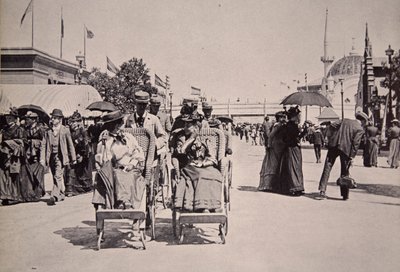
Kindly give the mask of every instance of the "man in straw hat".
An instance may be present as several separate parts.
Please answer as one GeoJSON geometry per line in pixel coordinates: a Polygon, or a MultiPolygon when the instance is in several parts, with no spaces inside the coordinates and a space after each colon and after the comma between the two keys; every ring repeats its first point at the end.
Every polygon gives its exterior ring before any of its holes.
{"type": "Polygon", "coordinates": [[[389,133],[390,142],[390,146],[388,159],[387,161],[391,168],[398,168],[399,164],[400,156],[400,123],[398,119],[394,119],[391,121],[392,125],[392,126],[389,130],[388,135],[389,133]]]}
{"type": "Polygon", "coordinates": [[[47,205],[55,205],[55,202],[64,200],[65,196],[64,173],[64,167],[76,163],[76,155],[73,143],[69,129],[61,124],[64,116],[60,109],[54,109],[51,114],[51,128],[45,132],[41,149],[41,155],[40,157],[42,166],[49,166],[53,177],[53,187],[50,198],[47,205]]]}
{"type": "MultiPolygon", "coordinates": [[[[341,166],[341,171],[340,176],[342,177],[349,176],[349,168],[352,162],[352,159],[356,156],[359,145],[364,134],[364,128],[368,122],[369,118],[364,112],[357,112],[355,116],[357,120],[343,119],[331,124],[327,132],[327,144],[328,152],[326,158],[324,167],[320,181],[319,186],[320,195],[321,199],[326,198],[325,194],[330,173],[337,157],[340,156],[341,166]]],[[[341,185],[341,194],[344,200],[347,200],[348,196],[348,188],[341,185]]]]}
{"type": "Polygon", "coordinates": [[[165,147],[166,143],[166,134],[157,116],[149,113],[146,110],[150,100],[148,92],[141,91],[135,92],[135,100],[136,108],[135,112],[128,117],[126,121],[125,127],[129,128],[130,127],[134,128],[143,127],[148,129],[154,133],[156,137],[156,146],[158,151],[165,147]]]}
{"type": "Polygon", "coordinates": [[[171,131],[172,126],[170,118],[165,112],[161,112],[160,110],[161,102],[161,97],[160,97],[157,95],[153,95],[150,100],[150,106],[149,113],[154,115],[158,117],[163,128],[166,133],[170,133],[171,131]]]}

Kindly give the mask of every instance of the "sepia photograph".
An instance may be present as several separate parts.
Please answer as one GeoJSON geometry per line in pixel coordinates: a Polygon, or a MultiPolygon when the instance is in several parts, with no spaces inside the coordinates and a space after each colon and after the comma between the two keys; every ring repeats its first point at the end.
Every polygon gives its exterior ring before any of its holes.
{"type": "Polygon", "coordinates": [[[6,272],[42,271],[47,272],[169,271],[228,272],[252,271],[397,272],[400,266],[400,0],[34,0],[0,0],[0,270],[6,272]]]}

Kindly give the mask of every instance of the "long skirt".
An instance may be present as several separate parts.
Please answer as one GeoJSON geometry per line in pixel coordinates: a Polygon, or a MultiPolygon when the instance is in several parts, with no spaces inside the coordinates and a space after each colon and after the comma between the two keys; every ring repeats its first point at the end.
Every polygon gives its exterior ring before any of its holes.
{"type": "Polygon", "coordinates": [[[387,161],[391,168],[396,168],[399,166],[400,154],[400,139],[392,139],[390,143],[390,146],[388,159],[387,161]]]}
{"type": "Polygon", "coordinates": [[[45,196],[44,177],[44,168],[38,161],[33,163],[28,163],[22,166],[20,174],[21,176],[21,183],[20,187],[23,200],[27,202],[39,201],[41,197],[45,196]]]}
{"type": "Polygon", "coordinates": [[[297,146],[295,147],[288,147],[285,151],[283,155],[282,160],[279,180],[280,188],[280,192],[286,194],[292,194],[298,192],[304,192],[304,184],[302,168],[302,155],[301,148],[297,146]]]}
{"type": "Polygon", "coordinates": [[[20,193],[20,175],[16,173],[12,173],[7,169],[0,168],[0,199],[2,200],[17,201],[23,201],[22,197],[20,193]]]}
{"type": "Polygon", "coordinates": [[[375,137],[371,137],[367,139],[366,144],[364,148],[363,161],[364,166],[369,167],[373,166],[377,166],[378,146],[378,141],[375,137]]]}
{"type": "Polygon", "coordinates": [[[92,191],[93,186],[92,177],[92,165],[89,158],[85,158],[79,163],[66,167],[65,178],[65,182],[66,194],[78,195],[79,194],[86,193],[92,191]]]}
{"type": "Polygon", "coordinates": [[[262,166],[260,173],[260,177],[259,190],[264,191],[270,191],[279,192],[278,176],[280,168],[282,156],[282,151],[274,148],[267,149],[267,151],[263,161],[262,166]]]}
{"type": "Polygon", "coordinates": [[[133,169],[132,171],[126,172],[120,169],[113,169],[111,166],[111,162],[107,162],[97,173],[95,178],[94,191],[92,203],[96,205],[101,205],[108,209],[113,209],[118,207],[122,203],[130,202],[135,209],[139,208],[143,197],[145,197],[146,184],[145,180],[141,174],[141,171],[137,169],[133,169]]]}
{"type": "Polygon", "coordinates": [[[174,202],[175,208],[180,208],[189,211],[196,211],[206,209],[212,210],[221,208],[222,200],[222,176],[218,169],[214,168],[212,165],[204,168],[198,168],[192,165],[188,165],[181,170],[181,177],[176,187],[174,202]]]}

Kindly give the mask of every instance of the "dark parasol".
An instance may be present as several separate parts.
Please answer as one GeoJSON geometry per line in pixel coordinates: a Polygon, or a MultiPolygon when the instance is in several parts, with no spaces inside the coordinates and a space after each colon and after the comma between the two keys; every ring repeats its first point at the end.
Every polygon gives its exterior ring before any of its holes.
{"type": "Polygon", "coordinates": [[[291,94],[282,100],[283,101],[279,104],[288,105],[310,106],[313,105],[323,107],[332,107],[331,103],[330,103],[326,97],[321,94],[317,92],[298,92],[291,94]]]}

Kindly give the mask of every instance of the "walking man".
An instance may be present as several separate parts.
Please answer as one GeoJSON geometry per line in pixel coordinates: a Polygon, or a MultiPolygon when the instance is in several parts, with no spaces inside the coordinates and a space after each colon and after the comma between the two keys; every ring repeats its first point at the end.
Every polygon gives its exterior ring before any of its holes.
{"type": "Polygon", "coordinates": [[[69,129],[62,125],[62,121],[64,117],[62,111],[59,109],[54,109],[51,114],[51,121],[52,125],[50,129],[46,131],[43,140],[41,147],[41,164],[44,166],[49,166],[53,177],[53,187],[50,198],[47,205],[55,205],[55,202],[64,200],[65,196],[64,173],[64,167],[76,163],[76,155],[69,129]]]}
{"type": "MultiPolygon", "coordinates": [[[[356,155],[359,146],[364,133],[363,127],[365,127],[368,121],[368,116],[362,112],[357,112],[355,116],[357,120],[345,119],[332,123],[328,129],[327,135],[328,141],[327,143],[328,151],[319,185],[320,197],[322,198],[326,198],[325,194],[330,173],[337,157],[340,156],[341,166],[341,172],[340,176],[344,177],[349,175],[349,167],[351,164],[352,160],[356,155]]],[[[341,186],[341,194],[344,200],[348,200],[347,187],[341,186]]]]}

